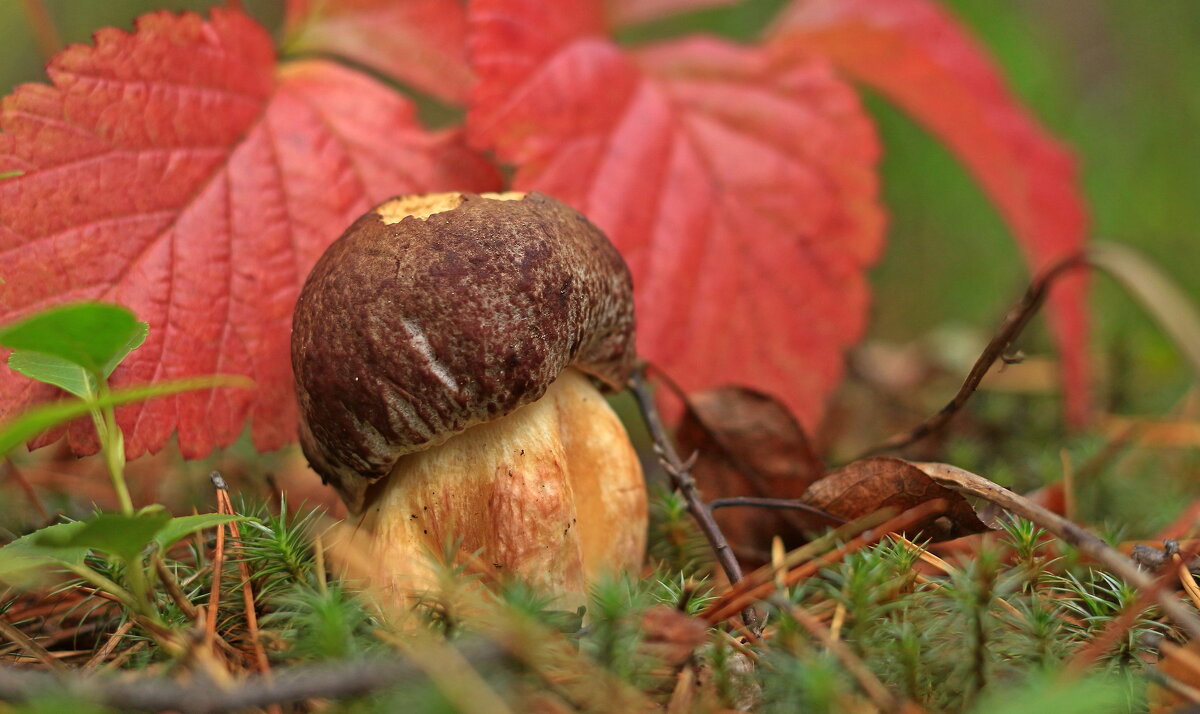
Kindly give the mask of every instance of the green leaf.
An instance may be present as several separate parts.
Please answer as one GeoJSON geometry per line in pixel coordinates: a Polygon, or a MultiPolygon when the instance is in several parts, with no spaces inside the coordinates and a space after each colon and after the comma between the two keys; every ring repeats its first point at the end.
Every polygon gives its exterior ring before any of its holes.
{"type": "Polygon", "coordinates": [[[138,321],[127,342],[116,351],[103,366],[103,376],[107,378],[125,358],[130,353],[141,346],[147,338],[149,330],[149,326],[147,322],[138,321]]]}
{"type": "Polygon", "coordinates": [[[61,545],[69,540],[85,526],[84,522],[72,522],[48,526],[18,539],[0,549],[0,581],[22,584],[32,579],[30,571],[52,565],[64,564],[73,565],[82,563],[88,549],[82,547],[61,545]]]}
{"type": "Polygon", "coordinates": [[[1051,711],[1063,714],[1089,714],[1093,712],[1116,712],[1129,710],[1128,692],[1120,683],[1119,678],[1100,675],[1078,680],[1056,680],[1046,677],[1035,677],[1022,686],[1005,687],[1002,692],[993,692],[971,711],[980,714],[1022,714],[1033,711],[1051,711]]]}
{"type": "Polygon", "coordinates": [[[169,548],[183,538],[197,531],[231,522],[241,522],[255,520],[251,517],[239,515],[211,513],[173,518],[155,537],[156,542],[165,550],[169,548]]]}
{"type": "Polygon", "coordinates": [[[14,351],[9,358],[7,366],[25,376],[58,387],[74,395],[85,399],[94,397],[97,390],[96,382],[85,369],[67,360],[55,356],[29,351],[14,351]]]}
{"type": "MultiPolygon", "coordinates": [[[[9,367],[25,376],[60,388],[83,399],[93,398],[98,392],[99,386],[92,372],[74,361],[55,355],[26,349],[14,351],[10,356],[8,362],[9,367]]],[[[146,322],[136,322],[132,333],[126,343],[120,346],[101,367],[100,376],[107,378],[129,353],[143,344],[148,335],[149,327],[146,322]]]]}
{"type": "Polygon", "coordinates": [[[169,513],[160,507],[152,507],[131,515],[112,513],[103,513],[82,522],[82,528],[68,532],[43,533],[34,543],[47,548],[74,549],[80,548],[96,550],[116,556],[128,562],[136,560],[140,554],[156,537],[172,519],[169,513]]]}
{"type": "Polygon", "coordinates": [[[255,520],[248,516],[224,514],[203,514],[173,518],[160,506],[150,506],[132,516],[107,513],[98,515],[86,520],[49,526],[22,537],[0,548],[0,582],[29,585],[35,577],[34,571],[54,565],[80,565],[90,550],[100,551],[128,560],[136,558],[153,541],[165,550],[183,538],[197,531],[231,522],[241,522],[255,520]]]}
{"type": "Polygon", "coordinates": [[[43,432],[57,425],[88,414],[94,409],[126,404],[187,391],[220,387],[249,388],[253,386],[253,381],[243,376],[233,375],[209,375],[168,381],[155,384],[132,387],[114,391],[100,398],[88,400],[68,400],[33,408],[0,427],[0,455],[5,454],[43,432]]]}
{"type": "Polygon", "coordinates": [[[77,365],[94,374],[103,374],[115,357],[118,362],[127,354],[139,333],[145,329],[131,311],[118,305],[94,302],[67,305],[40,312],[16,323],[0,329],[0,345],[16,350],[36,352],[60,358],[77,365]]]}

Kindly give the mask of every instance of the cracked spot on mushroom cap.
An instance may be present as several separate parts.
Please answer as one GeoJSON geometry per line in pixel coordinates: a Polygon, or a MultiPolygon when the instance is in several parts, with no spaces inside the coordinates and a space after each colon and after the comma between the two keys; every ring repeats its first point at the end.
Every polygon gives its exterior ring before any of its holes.
{"type": "MultiPolygon", "coordinates": [[[[424,194],[400,196],[389,200],[378,206],[373,210],[385,224],[397,223],[406,218],[425,219],[434,214],[451,210],[462,204],[464,195],[460,193],[441,193],[439,194],[424,194]]],[[[483,198],[495,200],[521,200],[527,195],[523,192],[489,192],[478,195],[483,198]]]]}

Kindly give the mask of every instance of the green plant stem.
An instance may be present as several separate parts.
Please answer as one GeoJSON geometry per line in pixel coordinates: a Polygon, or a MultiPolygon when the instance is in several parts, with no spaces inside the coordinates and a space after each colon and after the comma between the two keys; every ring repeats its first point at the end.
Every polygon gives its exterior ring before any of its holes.
{"type": "Polygon", "coordinates": [[[67,569],[96,588],[114,597],[123,605],[132,610],[137,610],[136,600],[130,592],[105,576],[82,564],[64,564],[67,569]]]}
{"type": "MultiPolygon", "coordinates": [[[[110,404],[100,408],[99,413],[93,409],[93,419],[100,439],[102,452],[123,514],[129,516],[134,515],[134,509],[124,476],[125,457],[123,435],[116,423],[114,407],[110,404]]],[[[108,384],[102,379],[98,379],[97,397],[102,398],[109,396],[108,384]]]]}
{"type": "Polygon", "coordinates": [[[178,634],[170,629],[162,620],[153,604],[145,596],[146,590],[145,577],[140,563],[126,563],[126,569],[133,592],[124,588],[105,576],[82,564],[65,564],[67,569],[99,590],[117,599],[119,603],[130,611],[131,618],[149,634],[161,648],[173,656],[180,654],[184,649],[179,640],[178,634]]]}
{"type": "Polygon", "coordinates": [[[135,611],[148,617],[158,618],[157,610],[149,596],[149,587],[142,559],[140,557],[125,562],[126,576],[131,594],[135,600],[136,604],[135,611]]]}

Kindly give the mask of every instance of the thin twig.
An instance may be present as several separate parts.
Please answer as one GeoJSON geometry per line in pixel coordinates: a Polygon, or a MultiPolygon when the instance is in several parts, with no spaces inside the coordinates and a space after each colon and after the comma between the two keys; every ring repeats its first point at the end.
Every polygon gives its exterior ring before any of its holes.
{"type": "MultiPolygon", "coordinates": [[[[1159,669],[1151,669],[1152,681],[1189,702],[1193,703],[1200,702],[1200,690],[1164,673],[1159,669]]],[[[1195,710],[1195,706],[1189,707],[1173,708],[1172,711],[1181,712],[1190,712],[1195,710]]]]}
{"type": "MultiPolygon", "coordinates": [[[[743,474],[760,490],[765,490],[765,478],[756,467],[742,459],[737,450],[728,444],[722,432],[709,423],[688,394],[668,373],[652,364],[647,362],[646,367],[655,373],[655,380],[662,383],[678,400],[686,411],[735,470],[743,474]]],[[[786,411],[787,416],[793,421],[800,442],[794,445],[799,448],[798,465],[805,471],[799,478],[807,482],[816,481],[826,473],[826,469],[819,455],[814,448],[806,432],[790,411],[786,411]]],[[[772,396],[742,386],[745,391],[773,401],[772,396]]]]}
{"type": "MultiPolygon", "coordinates": [[[[65,622],[59,621],[60,628],[56,628],[50,632],[43,633],[38,642],[53,652],[56,658],[62,659],[63,655],[61,651],[54,650],[51,648],[69,640],[77,643],[80,637],[91,635],[104,626],[99,617],[94,619],[96,620],[65,628],[65,622]]],[[[10,617],[10,621],[18,621],[17,617],[10,617]]]]}
{"type": "Polygon", "coordinates": [[[95,652],[82,668],[83,672],[89,672],[99,667],[112,653],[121,641],[133,626],[132,620],[126,620],[118,629],[111,634],[103,646],[95,652]]]}
{"type": "MultiPolygon", "coordinates": [[[[923,521],[945,511],[950,504],[946,499],[935,499],[915,506],[885,521],[879,526],[867,529],[845,544],[827,553],[808,561],[788,572],[784,578],[784,586],[791,586],[816,573],[822,568],[840,560],[849,554],[876,543],[891,532],[902,532],[923,521]]],[[[750,581],[735,586],[711,604],[701,617],[711,624],[720,622],[755,601],[768,596],[777,586],[773,581],[754,584],[750,581]]]]}
{"type": "MultiPolygon", "coordinates": [[[[638,364],[629,380],[629,387],[634,396],[655,445],[655,449],[661,463],[676,489],[683,495],[692,516],[711,545],[717,559],[731,584],[735,584],[743,579],[742,570],[725,537],[710,512],[702,502],[689,468],[679,457],[663,425],[654,400],[646,385],[644,376],[645,364],[638,364]]],[[[743,621],[752,632],[759,632],[758,617],[750,606],[742,613],[743,621]]]]}
{"type": "Polygon", "coordinates": [[[927,564],[941,571],[943,574],[953,576],[960,572],[957,568],[938,556],[930,552],[927,548],[920,546],[898,533],[893,533],[888,536],[893,540],[899,543],[906,549],[916,554],[918,558],[927,564]]]}
{"type": "MultiPolygon", "coordinates": [[[[893,533],[888,536],[911,552],[915,553],[921,561],[939,570],[946,575],[952,576],[956,575],[961,571],[949,563],[899,534],[893,533]]],[[[1026,622],[1027,618],[1022,612],[998,594],[993,593],[992,600],[1018,621],[1026,622]]],[[[918,572],[914,572],[914,581],[935,590],[940,590],[944,588],[943,583],[925,576],[918,572]]]]}
{"type": "MultiPolygon", "coordinates": [[[[236,522],[229,522],[229,535],[233,535],[233,547],[238,556],[238,573],[241,577],[241,599],[246,611],[246,629],[250,637],[250,643],[254,651],[254,658],[257,662],[259,672],[270,675],[271,667],[270,663],[266,658],[266,651],[258,635],[258,614],[254,609],[254,590],[250,575],[250,566],[241,550],[241,530],[236,522]]],[[[223,514],[234,515],[233,502],[229,498],[228,488],[217,488],[217,501],[223,514]]]]}
{"type": "MultiPolygon", "coordinates": [[[[1178,645],[1168,640],[1164,640],[1160,645],[1164,658],[1172,659],[1181,666],[1187,668],[1191,677],[1189,681],[1197,681],[1196,677],[1200,676],[1200,656],[1187,647],[1178,645]]],[[[1200,700],[1196,695],[1197,690],[1187,686],[1187,691],[1177,692],[1194,702],[1200,700]]],[[[1161,667],[1157,671],[1158,675],[1162,677],[1168,682],[1178,681],[1162,672],[1161,667]]]]}
{"type": "Polygon", "coordinates": [[[20,646],[26,653],[40,661],[51,670],[57,672],[64,672],[68,669],[51,653],[43,646],[34,640],[4,618],[0,618],[0,633],[20,646]]]}
{"type": "MultiPolygon", "coordinates": [[[[216,532],[216,542],[212,562],[212,571],[208,611],[205,624],[205,635],[204,642],[210,648],[214,647],[216,636],[216,627],[219,615],[219,609],[221,594],[221,582],[223,573],[224,557],[225,527],[218,524],[216,532]]],[[[219,473],[215,472],[210,473],[210,478],[218,492],[226,488],[225,482],[219,473]]]]}
{"type": "Polygon", "coordinates": [[[1180,553],[1174,553],[1171,557],[1173,562],[1181,584],[1192,600],[1194,606],[1200,607],[1200,586],[1191,572],[1187,564],[1195,554],[1194,550],[1186,555],[1186,558],[1182,557],[1180,553]]]}
{"type": "Polygon", "coordinates": [[[319,594],[323,597],[327,594],[327,577],[325,561],[325,547],[320,533],[316,533],[313,537],[312,547],[313,547],[314,558],[313,571],[316,577],[318,590],[319,594]]]}
{"type": "Polygon", "coordinates": [[[778,588],[787,587],[782,575],[789,569],[817,557],[836,546],[880,525],[894,515],[894,509],[884,509],[839,527],[787,553],[782,558],[781,562],[772,562],[750,573],[740,582],[721,595],[720,600],[711,604],[710,609],[717,607],[730,599],[741,596],[753,589],[769,582],[774,582],[778,588]]]}
{"type": "Polygon", "coordinates": [[[682,668],[677,675],[674,687],[665,709],[665,714],[687,714],[696,710],[694,703],[698,686],[695,666],[687,665],[682,668]]]}
{"type": "Polygon", "coordinates": [[[1085,255],[1079,254],[1064,259],[1052,266],[1031,284],[1023,297],[1006,315],[1000,328],[976,361],[955,396],[936,414],[909,430],[891,437],[880,444],[869,449],[853,460],[857,460],[906,447],[940,430],[958,413],[978,387],[994,363],[1006,354],[1010,346],[1040,307],[1053,284],[1067,272],[1088,265],[1085,255]]]}
{"type": "Polygon", "coordinates": [[[112,658],[102,663],[97,669],[101,672],[116,672],[120,671],[127,661],[144,649],[149,647],[149,640],[139,640],[119,652],[112,658]]]}
{"type": "MultiPolygon", "coordinates": [[[[403,688],[426,678],[420,670],[405,659],[391,659],[344,661],[329,664],[300,666],[278,672],[272,681],[260,675],[252,675],[226,689],[202,678],[180,681],[164,677],[114,678],[98,676],[57,676],[42,672],[0,665],[0,701],[23,701],[54,691],[124,711],[154,712],[171,711],[186,714],[217,714],[261,708],[274,703],[285,703],[317,698],[340,699],[359,696],[386,688],[403,688]]],[[[502,662],[506,657],[501,649],[491,644],[481,644],[463,649],[463,657],[477,669],[502,662]]]]}
{"type": "Polygon", "coordinates": [[[711,512],[721,508],[736,507],[751,507],[775,509],[799,510],[824,519],[836,524],[845,524],[846,520],[797,499],[785,499],[758,497],[730,497],[712,500],[705,505],[711,512]]]}
{"type": "Polygon", "coordinates": [[[85,585],[79,585],[76,589],[80,592],[90,597],[94,597],[108,601],[125,607],[129,607],[129,603],[112,594],[93,586],[85,585]]]}
{"type": "Polygon", "coordinates": [[[188,619],[194,622],[197,618],[198,612],[196,608],[183,592],[179,583],[173,574],[169,571],[160,555],[156,552],[152,557],[154,567],[160,581],[166,589],[173,602],[188,619]]]}
{"type": "MultiPolygon", "coordinates": [[[[986,500],[1038,525],[1103,565],[1129,583],[1142,590],[1155,589],[1154,580],[1143,572],[1128,558],[1080,526],[985,478],[951,465],[936,463],[916,464],[937,483],[958,492],[986,500]]],[[[1200,639],[1200,618],[1171,592],[1160,590],[1156,594],[1157,601],[1167,615],[1194,639],[1200,639]]]]}
{"type": "MultiPolygon", "coordinates": [[[[654,370],[656,380],[670,391],[704,433],[710,443],[715,446],[723,458],[736,471],[745,477],[758,493],[770,493],[766,478],[753,464],[744,461],[738,452],[728,444],[722,433],[708,422],[687,393],[668,373],[646,362],[646,370],[654,370]]],[[[803,428],[789,411],[787,416],[792,419],[800,439],[798,445],[800,452],[798,460],[805,473],[797,478],[806,483],[811,483],[825,475],[826,469],[803,428]]],[[[785,508],[783,517],[794,529],[803,530],[809,526],[799,514],[785,508]]],[[[816,509],[815,514],[829,519],[830,515],[816,509]]]]}
{"type": "MultiPolygon", "coordinates": [[[[258,670],[270,680],[270,665],[260,638],[253,590],[249,565],[243,553],[240,529],[236,521],[225,524],[229,527],[233,542],[233,547],[238,556],[237,562],[242,583],[243,602],[249,639],[253,650],[258,670]]],[[[225,483],[215,471],[213,481],[217,488],[218,512],[232,515],[236,515],[225,483]]]]}

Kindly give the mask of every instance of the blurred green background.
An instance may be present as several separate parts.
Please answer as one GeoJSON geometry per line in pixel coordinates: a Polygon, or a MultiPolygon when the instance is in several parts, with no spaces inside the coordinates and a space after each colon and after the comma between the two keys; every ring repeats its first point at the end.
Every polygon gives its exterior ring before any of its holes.
{"type": "MultiPolygon", "coordinates": [[[[1192,275],[1200,260],[1196,226],[1200,226],[1200,61],[1195,43],[1200,36],[1200,2],[1184,0],[1132,3],[1119,0],[943,0],[991,51],[1016,90],[1048,128],[1077,151],[1092,212],[1094,237],[1131,243],[1147,253],[1200,303],[1200,283],[1192,275]]],[[[946,325],[963,325],[986,337],[1006,307],[1019,295],[1027,278],[1015,246],[997,213],[958,164],[937,142],[879,98],[868,96],[869,109],[878,119],[885,147],[884,192],[892,217],[887,254],[872,273],[877,291],[870,336],[905,343],[946,325]]],[[[1110,367],[1109,384],[1100,391],[1105,406],[1121,411],[1156,413],[1168,408],[1190,383],[1192,377],[1158,329],[1117,289],[1101,276],[1093,297],[1096,354],[1110,367]]],[[[41,80],[43,59],[27,16],[28,7],[45,7],[64,42],[86,42],[94,28],[111,25],[130,29],[134,16],[152,9],[201,9],[218,3],[201,0],[19,0],[0,3],[0,90],[6,93],[18,82],[41,80]]],[[[748,40],[764,25],[784,0],[751,0],[734,7],[691,14],[624,33],[630,42],[703,29],[748,40]]],[[[245,4],[263,23],[279,32],[283,2],[252,1],[245,4]]]]}

